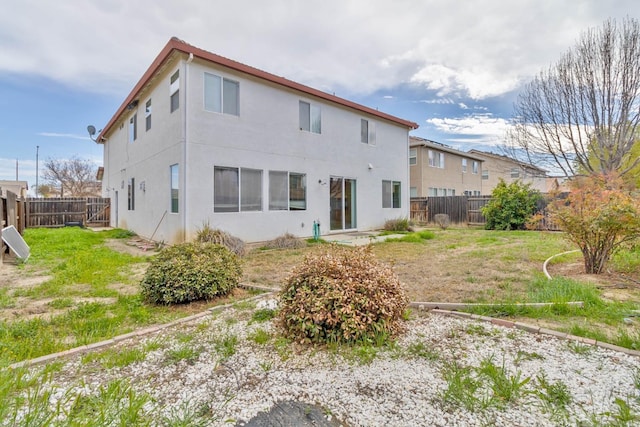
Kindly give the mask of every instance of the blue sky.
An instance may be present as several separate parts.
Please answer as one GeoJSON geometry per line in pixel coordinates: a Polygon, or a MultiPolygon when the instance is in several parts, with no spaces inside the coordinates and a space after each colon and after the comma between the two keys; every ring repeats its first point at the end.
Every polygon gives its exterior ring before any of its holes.
{"type": "Polygon", "coordinates": [[[533,76],[559,59],[587,28],[600,26],[607,18],[640,17],[640,3],[634,0],[576,0],[568,1],[546,0],[472,0],[467,1],[435,0],[271,0],[267,3],[250,0],[95,0],[67,0],[58,3],[45,0],[0,1],[0,139],[0,179],[15,179],[18,162],[18,178],[35,185],[37,146],[41,177],[43,161],[75,156],[102,164],[102,148],[87,137],[87,124],[102,128],[172,35],[201,48],[420,124],[412,134],[465,150],[473,148],[491,150],[503,142],[518,92],[533,76]]]}

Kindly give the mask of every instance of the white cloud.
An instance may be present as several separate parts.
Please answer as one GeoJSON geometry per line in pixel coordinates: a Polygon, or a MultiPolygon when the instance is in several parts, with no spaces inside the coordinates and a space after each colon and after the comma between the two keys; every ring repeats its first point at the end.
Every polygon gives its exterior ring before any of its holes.
{"type": "Polygon", "coordinates": [[[435,99],[420,100],[419,103],[432,104],[454,104],[455,102],[450,98],[433,98],[435,99]]]}
{"type": "Polygon", "coordinates": [[[432,126],[438,131],[443,133],[452,135],[452,138],[447,138],[447,141],[456,142],[478,142],[495,145],[504,143],[507,132],[511,125],[508,121],[502,118],[496,118],[489,114],[475,114],[457,118],[435,118],[427,119],[426,122],[432,126]],[[468,136],[465,138],[461,136],[468,136]]]}
{"type": "Polygon", "coordinates": [[[83,136],[75,134],[66,133],[46,132],[40,132],[36,134],[39,136],[49,137],[64,138],[66,138],[84,140],[89,140],[91,139],[87,136],[83,136]]]}
{"type": "Polygon", "coordinates": [[[469,109],[469,108],[465,103],[461,102],[457,104],[459,105],[458,106],[462,109],[467,110],[465,109],[469,109]]]}
{"type": "Polygon", "coordinates": [[[0,73],[39,74],[75,87],[103,93],[126,92],[132,87],[171,36],[176,36],[199,47],[327,91],[364,93],[412,82],[437,90],[441,94],[459,94],[476,99],[499,95],[516,87],[523,79],[540,71],[572,45],[582,29],[598,25],[608,16],[640,16],[640,4],[633,0],[583,1],[578,9],[570,2],[560,4],[551,0],[524,0],[507,3],[501,0],[477,0],[459,8],[445,0],[417,3],[411,0],[328,0],[256,2],[252,0],[183,1],[159,0],[66,0],[62,2],[23,0],[4,5],[0,20],[0,73]]]}

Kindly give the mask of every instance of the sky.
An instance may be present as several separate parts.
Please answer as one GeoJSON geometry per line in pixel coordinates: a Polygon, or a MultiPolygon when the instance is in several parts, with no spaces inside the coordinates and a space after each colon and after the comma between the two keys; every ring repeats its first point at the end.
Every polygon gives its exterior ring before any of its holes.
{"type": "Polygon", "coordinates": [[[102,165],[102,147],[89,139],[86,127],[91,123],[101,130],[170,38],[175,36],[195,46],[416,123],[421,127],[411,133],[465,151],[475,148],[498,153],[513,114],[513,105],[523,87],[537,74],[553,65],[587,29],[601,26],[608,18],[640,17],[640,2],[634,0],[312,0],[63,0],[0,0],[0,180],[24,179],[34,188],[37,172],[42,185],[42,166],[48,159],[61,160],[75,157],[102,165]]]}

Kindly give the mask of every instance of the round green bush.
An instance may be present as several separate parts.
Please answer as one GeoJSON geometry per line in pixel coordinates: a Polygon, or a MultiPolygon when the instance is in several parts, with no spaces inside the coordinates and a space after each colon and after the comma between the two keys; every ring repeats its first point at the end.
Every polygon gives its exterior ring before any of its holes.
{"type": "Polygon", "coordinates": [[[375,259],[370,247],[351,248],[332,245],[319,252],[307,255],[302,263],[295,268],[279,295],[280,299],[278,321],[287,337],[302,343],[380,343],[400,332],[403,327],[402,319],[408,303],[406,295],[397,277],[389,267],[380,263],[375,259]]]}
{"type": "Polygon", "coordinates": [[[204,244],[195,242],[179,244],[162,249],[157,256],[153,258],[141,283],[143,299],[158,304],[178,304],[201,300],[207,300],[226,295],[237,286],[242,273],[239,258],[223,246],[215,244],[204,244]]]}

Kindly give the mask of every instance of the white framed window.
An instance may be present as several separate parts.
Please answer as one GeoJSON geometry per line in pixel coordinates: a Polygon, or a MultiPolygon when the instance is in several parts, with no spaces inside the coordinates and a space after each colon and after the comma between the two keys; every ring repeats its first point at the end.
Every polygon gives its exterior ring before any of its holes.
{"type": "Polygon", "coordinates": [[[145,105],[145,130],[148,131],[152,128],[151,127],[152,121],[151,120],[152,116],[151,111],[152,104],[151,99],[147,100],[147,101],[145,105]]]}
{"type": "Polygon", "coordinates": [[[214,166],[214,212],[262,211],[262,171],[254,169],[230,167],[214,166]]]}
{"type": "Polygon", "coordinates": [[[512,168],[510,173],[510,177],[513,178],[519,178],[520,176],[520,170],[517,168],[512,168]]]}
{"type": "Polygon", "coordinates": [[[488,180],[489,178],[489,170],[485,169],[483,170],[482,171],[482,175],[481,179],[484,180],[488,180]]]}
{"type": "Polygon", "coordinates": [[[204,109],[208,111],[232,115],[239,116],[239,82],[232,80],[213,74],[204,72],[204,109]]]}
{"type": "Polygon", "coordinates": [[[176,70],[174,74],[170,77],[170,111],[171,113],[175,111],[179,108],[179,91],[180,83],[179,74],[179,70],[176,70]]]}
{"type": "Polygon", "coordinates": [[[413,198],[418,197],[417,187],[410,187],[410,197],[413,198]]]}
{"type": "Polygon", "coordinates": [[[311,104],[307,102],[303,101],[299,101],[299,126],[300,130],[306,131],[319,134],[321,133],[321,109],[319,105],[311,104]]]}
{"type": "Polygon", "coordinates": [[[171,213],[179,213],[179,164],[174,164],[170,166],[170,197],[171,213]]]}
{"type": "Polygon", "coordinates": [[[134,142],[137,138],[137,113],[130,118],[129,125],[129,141],[130,143],[134,142]]]}
{"type": "Polygon", "coordinates": [[[472,173],[474,174],[478,174],[479,166],[479,162],[477,161],[473,161],[472,164],[472,173]]]}
{"type": "Polygon", "coordinates": [[[269,210],[306,210],[306,174],[283,171],[269,171],[269,210]]]}
{"type": "Polygon", "coordinates": [[[371,145],[375,145],[376,141],[375,123],[365,119],[361,119],[361,142],[367,144],[371,145]]]}
{"type": "Polygon", "coordinates": [[[455,196],[455,189],[447,189],[446,194],[448,196],[455,196]]]}
{"type": "Polygon", "coordinates": [[[409,150],[409,164],[412,165],[416,165],[417,163],[417,149],[415,148],[413,148],[409,150]]]}
{"type": "Polygon", "coordinates": [[[431,197],[436,197],[438,195],[437,192],[437,188],[431,187],[429,187],[428,190],[428,196],[431,197]]]}
{"type": "Polygon", "coordinates": [[[388,180],[382,180],[382,208],[401,208],[401,182],[388,180]]]}
{"type": "Polygon", "coordinates": [[[465,173],[467,172],[467,160],[466,158],[462,158],[462,162],[461,164],[462,168],[462,172],[465,173]]]}
{"type": "Polygon", "coordinates": [[[444,153],[438,151],[432,150],[428,150],[429,166],[431,167],[444,168],[444,153]]]}

